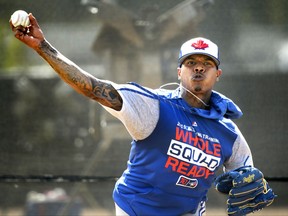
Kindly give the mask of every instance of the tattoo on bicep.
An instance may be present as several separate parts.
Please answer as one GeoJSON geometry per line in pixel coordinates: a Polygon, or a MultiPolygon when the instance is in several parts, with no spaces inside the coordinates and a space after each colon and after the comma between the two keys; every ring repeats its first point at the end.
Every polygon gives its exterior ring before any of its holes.
{"type": "Polygon", "coordinates": [[[101,103],[104,105],[117,110],[120,110],[122,106],[122,99],[118,92],[117,91],[111,84],[99,81],[97,83],[93,82],[93,90],[92,90],[94,94],[99,101],[101,103]]]}

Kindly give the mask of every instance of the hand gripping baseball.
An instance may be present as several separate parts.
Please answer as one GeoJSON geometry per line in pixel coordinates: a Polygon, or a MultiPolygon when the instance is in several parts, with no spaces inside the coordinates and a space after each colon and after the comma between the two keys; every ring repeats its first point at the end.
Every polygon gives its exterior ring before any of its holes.
{"type": "Polygon", "coordinates": [[[217,191],[224,193],[229,195],[227,202],[228,206],[228,215],[235,216],[240,216],[248,214],[262,209],[271,204],[276,196],[272,190],[269,186],[262,173],[259,169],[252,167],[248,166],[244,166],[239,168],[223,174],[219,176],[215,179],[215,186],[217,191]]]}
{"type": "Polygon", "coordinates": [[[44,35],[35,17],[30,13],[29,15],[30,25],[26,27],[20,26],[14,27],[10,19],[10,22],[9,20],[10,25],[15,37],[30,47],[35,50],[39,49],[41,42],[43,42],[45,40],[44,35]]]}

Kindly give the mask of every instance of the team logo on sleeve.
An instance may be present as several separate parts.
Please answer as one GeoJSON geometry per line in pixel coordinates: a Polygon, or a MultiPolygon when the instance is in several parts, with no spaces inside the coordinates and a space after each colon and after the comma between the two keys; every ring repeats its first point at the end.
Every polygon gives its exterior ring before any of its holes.
{"type": "Polygon", "coordinates": [[[187,178],[186,176],[181,175],[178,180],[176,184],[176,185],[190,188],[195,188],[198,184],[198,180],[196,179],[187,178]]]}

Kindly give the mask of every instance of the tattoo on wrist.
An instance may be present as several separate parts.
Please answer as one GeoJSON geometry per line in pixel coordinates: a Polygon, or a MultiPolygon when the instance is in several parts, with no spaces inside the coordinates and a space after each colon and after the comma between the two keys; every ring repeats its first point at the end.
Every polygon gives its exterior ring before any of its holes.
{"type": "Polygon", "coordinates": [[[40,44],[40,50],[44,50],[43,51],[47,50],[52,53],[55,54],[57,54],[57,50],[50,45],[46,40],[43,40],[40,44]]]}

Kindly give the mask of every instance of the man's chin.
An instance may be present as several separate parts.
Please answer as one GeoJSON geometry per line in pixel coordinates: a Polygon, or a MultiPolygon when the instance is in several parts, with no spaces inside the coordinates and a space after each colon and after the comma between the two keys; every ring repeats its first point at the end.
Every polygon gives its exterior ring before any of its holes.
{"type": "Polygon", "coordinates": [[[195,92],[198,93],[202,91],[202,87],[200,86],[196,86],[194,89],[195,92]]]}

